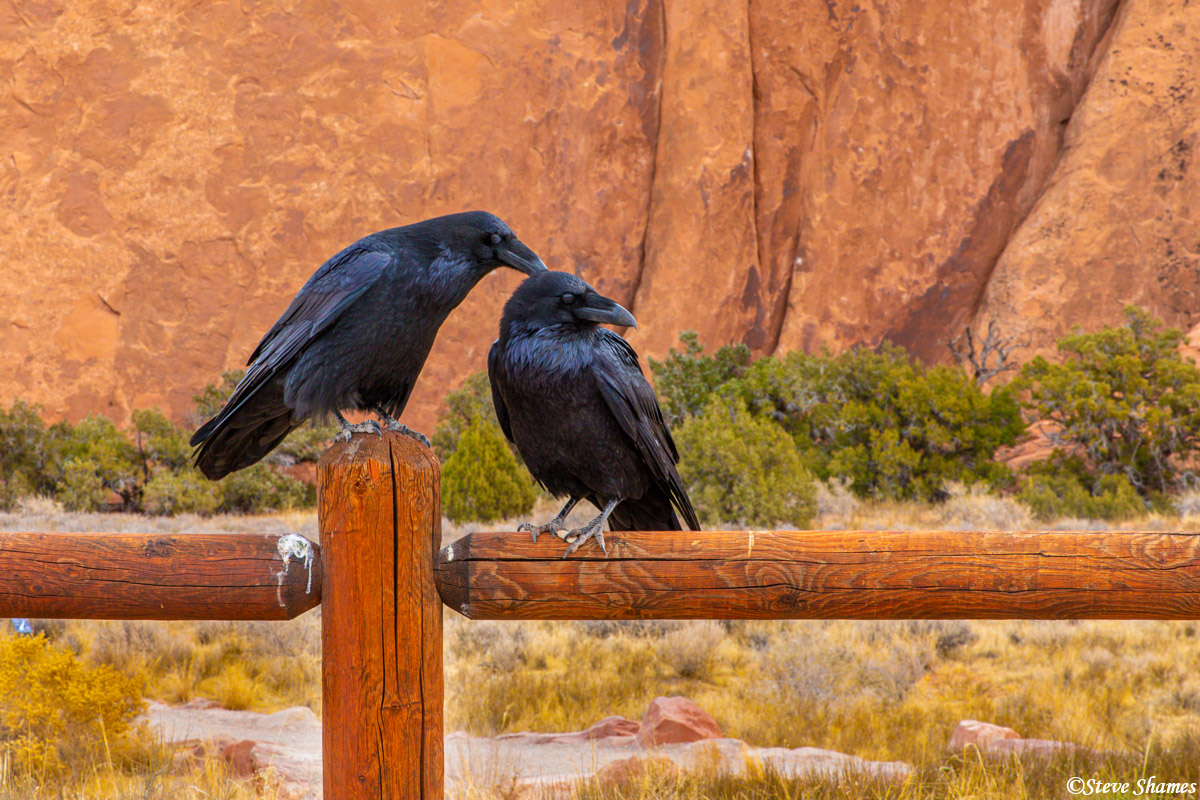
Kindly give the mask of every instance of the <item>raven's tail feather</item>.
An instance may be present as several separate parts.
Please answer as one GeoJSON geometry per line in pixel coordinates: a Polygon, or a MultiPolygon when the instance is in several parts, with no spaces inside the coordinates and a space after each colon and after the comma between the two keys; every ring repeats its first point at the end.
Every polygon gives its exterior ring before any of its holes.
{"type": "Polygon", "coordinates": [[[257,388],[251,395],[236,403],[230,402],[212,419],[203,425],[191,439],[191,444],[198,447],[195,454],[195,464],[206,477],[216,480],[258,462],[279,444],[288,434],[302,423],[293,420],[291,409],[284,403],[283,381],[270,381],[257,388]]]}
{"type": "Polygon", "coordinates": [[[610,530],[625,531],[681,530],[681,524],[668,496],[655,488],[639,499],[622,501],[612,511],[608,520],[610,530]]]}

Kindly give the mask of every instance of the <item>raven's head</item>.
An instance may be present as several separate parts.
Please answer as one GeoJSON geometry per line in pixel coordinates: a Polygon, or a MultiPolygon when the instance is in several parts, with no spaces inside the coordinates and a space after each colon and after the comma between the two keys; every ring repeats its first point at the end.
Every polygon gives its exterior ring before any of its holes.
{"type": "Polygon", "coordinates": [[[536,253],[518,239],[506,223],[489,212],[475,211],[449,215],[438,220],[442,239],[457,254],[465,257],[480,275],[502,266],[508,266],[530,275],[546,271],[547,267],[536,253]]]}
{"type": "Polygon", "coordinates": [[[506,303],[501,324],[502,332],[514,325],[529,330],[553,327],[593,327],[599,323],[636,328],[637,324],[631,313],[614,301],[597,293],[588,283],[570,273],[548,271],[531,276],[521,284],[506,303]]]}

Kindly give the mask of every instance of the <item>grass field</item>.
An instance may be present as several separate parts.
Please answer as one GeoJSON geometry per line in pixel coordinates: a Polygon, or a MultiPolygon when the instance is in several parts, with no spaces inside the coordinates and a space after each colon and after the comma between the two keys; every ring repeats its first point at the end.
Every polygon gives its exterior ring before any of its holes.
{"type": "MultiPolygon", "coordinates": [[[[1066,778],[1077,775],[1132,781],[1153,774],[1161,780],[1200,781],[1200,625],[1182,622],[641,622],[617,623],[470,622],[446,613],[447,729],[486,735],[521,730],[558,731],[582,728],[611,713],[638,718],[655,695],[682,694],[709,711],[727,734],[761,746],[817,746],[873,759],[907,761],[917,769],[907,785],[792,781],[761,771],[738,778],[701,773],[679,777],[649,775],[627,785],[583,787],[585,798],[785,798],[818,797],[962,798],[1063,797],[1066,778]],[[944,747],[957,722],[967,717],[1010,726],[1024,736],[1075,742],[1100,752],[1048,760],[997,761],[948,755],[944,747]]],[[[135,677],[146,697],[173,703],[206,696],[229,708],[271,711],[303,703],[320,713],[319,609],[288,623],[46,622],[39,627],[86,662],[109,664],[135,677]]],[[[119,757],[72,765],[66,774],[38,783],[0,763],[0,798],[270,797],[269,788],[234,782],[212,766],[185,787],[163,767],[170,755],[136,729],[119,757]]],[[[960,490],[945,505],[863,504],[837,490],[822,492],[819,527],[875,529],[1032,528],[1027,512],[1013,502],[960,490]]],[[[0,517],[0,530],[276,530],[316,536],[312,514],[259,518],[171,519],[67,514],[44,502],[0,517]]],[[[1196,530],[1198,517],[1149,517],[1123,527],[1165,530],[1196,530]]],[[[1098,529],[1095,523],[1063,519],[1051,528],[1098,529]]],[[[446,524],[447,539],[467,530],[446,524]]],[[[534,513],[539,519],[554,512],[547,504],[534,513]]]]}

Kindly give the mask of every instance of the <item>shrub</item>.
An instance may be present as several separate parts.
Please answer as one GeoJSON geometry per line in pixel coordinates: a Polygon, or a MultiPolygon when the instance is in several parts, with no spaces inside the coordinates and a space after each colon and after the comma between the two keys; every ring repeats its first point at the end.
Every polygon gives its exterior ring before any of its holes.
{"type": "Polygon", "coordinates": [[[228,475],[218,483],[221,495],[219,510],[225,512],[253,513],[309,507],[315,503],[315,488],[279,471],[268,464],[259,463],[228,475]]]}
{"type": "Polygon", "coordinates": [[[975,643],[979,638],[971,623],[963,620],[911,620],[907,622],[908,632],[916,637],[934,637],[934,650],[939,658],[948,658],[957,650],[975,643]]]}
{"type": "Polygon", "coordinates": [[[859,498],[849,490],[848,483],[845,479],[833,479],[816,483],[816,492],[817,512],[821,515],[838,515],[843,516],[851,514],[858,510],[862,504],[859,498]]]}
{"type": "Polygon", "coordinates": [[[477,624],[450,626],[446,640],[446,650],[448,658],[469,664],[484,671],[510,674],[525,666],[526,651],[529,645],[527,628],[496,621],[481,621],[477,624]]]}
{"type": "Polygon", "coordinates": [[[913,363],[902,348],[885,345],[878,352],[856,347],[839,355],[794,353],[765,357],[749,366],[749,351],[743,347],[726,347],[713,356],[704,356],[694,334],[683,334],[685,352],[674,351],[664,363],[651,361],[666,416],[673,424],[700,413],[715,393],[738,395],[753,416],[764,417],[783,427],[793,438],[803,461],[820,480],[845,479],[856,495],[940,499],[940,486],[948,480],[997,484],[1008,480],[1008,469],[992,460],[997,447],[1014,442],[1024,427],[1014,395],[1004,388],[986,395],[962,370],[913,363]]]}
{"type": "Polygon", "coordinates": [[[952,482],[944,487],[948,497],[941,509],[943,524],[969,530],[1025,530],[1031,527],[1031,510],[1018,500],[988,492],[979,486],[968,487],[960,483],[952,482]]]}
{"type": "Polygon", "coordinates": [[[137,681],[112,667],[82,663],[70,650],[55,647],[41,634],[34,636],[0,636],[0,749],[17,773],[55,774],[70,763],[94,763],[124,735],[143,708],[137,681]]]}
{"type": "Polygon", "coordinates": [[[203,477],[197,470],[186,468],[179,471],[164,469],[157,471],[144,487],[142,497],[145,512],[149,514],[173,516],[182,513],[209,515],[216,511],[222,500],[222,493],[219,485],[203,477]]]}
{"type": "MultiPolygon", "coordinates": [[[[1088,334],[1077,332],[1058,341],[1058,349],[1066,358],[1056,365],[1039,356],[1025,366],[1013,385],[1028,392],[1027,408],[1037,418],[1056,422],[1062,427],[1056,437],[1060,443],[1084,453],[1090,470],[1107,475],[1121,475],[1144,495],[1181,488],[1195,482],[1195,475],[1180,461],[1200,448],[1200,370],[1176,350],[1184,335],[1138,308],[1128,307],[1125,325],[1088,334]]],[[[1114,494],[1120,483],[1108,482],[1114,494]]]]}
{"type": "Polygon", "coordinates": [[[83,458],[74,457],[68,459],[61,465],[60,480],[57,488],[56,497],[62,504],[65,509],[75,511],[90,511],[104,509],[109,494],[96,470],[83,458]]]}
{"type": "Polygon", "coordinates": [[[717,649],[727,636],[725,630],[717,621],[704,620],[687,622],[682,624],[662,637],[657,644],[659,654],[663,661],[678,673],[681,677],[705,680],[710,677],[717,649]]]}
{"type": "Polygon", "coordinates": [[[459,387],[446,396],[444,409],[439,416],[439,424],[431,438],[431,445],[443,463],[457,450],[462,437],[474,420],[481,420],[499,430],[499,424],[494,407],[488,375],[483,371],[478,371],[468,376],[459,387]]]}
{"type": "Polygon", "coordinates": [[[931,499],[941,498],[941,486],[947,481],[999,483],[1007,478],[1008,470],[992,460],[997,447],[1014,442],[1024,428],[1017,402],[1006,388],[985,394],[965,372],[942,366],[927,367],[913,363],[903,349],[886,345],[878,352],[856,347],[837,356],[790,353],[780,358],[764,358],[754,364],[742,379],[731,383],[727,389],[741,397],[752,414],[772,419],[790,433],[819,479],[844,478],[857,495],[931,499]]]}
{"type": "Polygon", "coordinates": [[[1200,515],[1200,490],[1194,489],[1189,491],[1181,493],[1172,499],[1172,506],[1176,513],[1181,516],[1193,516],[1200,515]]]}
{"type": "MultiPolygon", "coordinates": [[[[122,511],[143,511],[151,514],[212,513],[217,510],[252,512],[311,506],[315,501],[315,489],[263,464],[235,473],[218,484],[208,483],[192,465],[188,431],[172,423],[158,408],[134,410],[130,429],[121,431],[107,418],[95,414],[73,425],[62,421],[46,428],[36,407],[17,401],[8,411],[0,407],[0,508],[11,508],[22,496],[47,495],[71,510],[92,511],[105,509],[115,493],[122,511]]],[[[316,459],[333,429],[309,426],[280,449],[282,462],[316,459]]],[[[192,416],[202,416],[218,408],[226,393],[212,385],[196,396],[197,410],[192,416]]],[[[238,373],[225,373],[226,389],[240,377],[238,373]]]]}
{"type": "Polygon", "coordinates": [[[147,410],[135,410],[132,415],[132,434],[144,472],[148,474],[155,470],[164,470],[179,471],[190,467],[192,449],[188,441],[189,437],[185,431],[173,423],[157,408],[147,410]]]}
{"type": "Polygon", "coordinates": [[[1074,517],[1086,519],[1120,520],[1145,515],[1146,505],[1131,482],[1124,475],[1110,474],[1097,474],[1089,470],[1083,459],[1077,456],[1065,456],[1060,453],[1046,461],[1033,463],[1021,479],[1017,498],[1031,509],[1038,520],[1047,521],[1063,517],[1074,517]]]}
{"type": "Polygon", "coordinates": [[[17,400],[6,410],[0,407],[0,509],[9,509],[23,496],[52,491],[53,487],[46,474],[49,444],[45,425],[40,416],[40,408],[17,400]]]}
{"type": "Polygon", "coordinates": [[[465,428],[452,455],[446,460],[442,476],[442,496],[444,513],[453,521],[477,520],[485,522],[528,513],[537,497],[533,480],[509,449],[498,427],[476,416],[465,428]]]}
{"type": "Polygon", "coordinates": [[[681,455],[680,469],[698,514],[706,526],[735,521],[754,526],[769,526],[782,523],[804,528],[810,523],[816,511],[815,487],[790,438],[779,426],[769,420],[752,417],[742,402],[714,399],[700,416],[689,419],[677,430],[676,439],[681,455]]]}
{"type": "Polygon", "coordinates": [[[141,503],[141,494],[146,475],[146,466],[137,448],[108,418],[93,414],[72,427],[63,422],[51,429],[56,433],[56,454],[61,460],[61,474],[58,481],[58,497],[70,510],[99,510],[104,507],[109,491],[120,497],[122,510],[139,510],[141,503]]]}
{"type": "Polygon", "coordinates": [[[705,356],[696,331],[685,331],[679,335],[684,350],[670,349],[667,358],[660,362],[650,358],[649,364],[655,378],[655,386],[666,421],[672,426],[682,423],[686,418],[700,414],[715,391],[721,386],[743,375],[750,364],[750,350],[744,344],[730,345],[721,348],[711,356],[705,356]]]}

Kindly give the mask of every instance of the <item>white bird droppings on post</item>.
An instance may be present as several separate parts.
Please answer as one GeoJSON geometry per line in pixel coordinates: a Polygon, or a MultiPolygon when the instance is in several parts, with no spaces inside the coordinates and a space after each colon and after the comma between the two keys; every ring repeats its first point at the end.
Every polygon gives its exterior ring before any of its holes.
{"type": "Polygon", "coordinates": [[[277,549],[282,560],[283,564],[277,575],[278,583],[277,598],[281,607],[285,605],[282,595],[282,586],[290,561],[294,558],[302,562],[304,567],[308,572],[306,594],[311,593],[312,575],[312,567],[315,555],[312,542],[299,534],[288,534],[280,537],[277,543],[277,549]]]}

